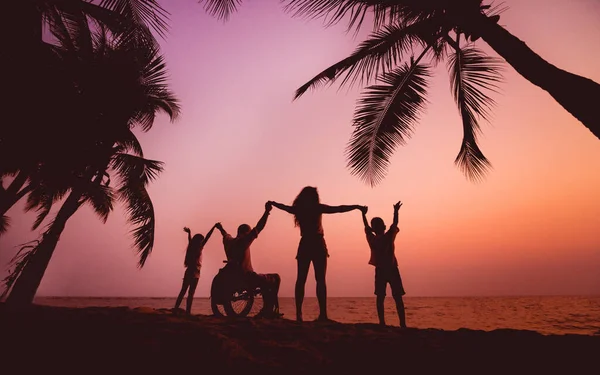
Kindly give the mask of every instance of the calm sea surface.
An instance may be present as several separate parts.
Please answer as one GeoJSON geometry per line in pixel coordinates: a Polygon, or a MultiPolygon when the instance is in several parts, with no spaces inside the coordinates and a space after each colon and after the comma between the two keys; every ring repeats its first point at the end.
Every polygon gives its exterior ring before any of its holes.
{"type": "MultiPolygon", "coordinates": [[[[532,330],[545,334],[573,334],[600,335],[600,296],[592,297],[579,297],[575,296],[561,297],[532,297],[405,297],[407,324],[412,327],[421,328],[435,328],[447,330],[455,330],[461,328],[477,329],[486,331],[501,328],[532,330]]],[[[101,297],[97,298],[77,297],[37,297],[34,303],[54,306],[77,307],[105,306],[109,307],[126,306],[131,307],[172,308],[176,298],[119,298],[101,297]]],[[[328,299],[328,311],[331,319],[346,323],[377,323],[375,297],[349,298],[333,297],[328,299]]],[[[315,319],[319,313],[316,298],[306,297],[304,304],[303,313],[305,320],[315,319]]],[[[212,315],[209,298],[194,298],[193,314],[212,315]]],[[[285,318],[293,319],[295,314],[294,299],[283,297],[280,301],[280,309],[285,318]]],[[[393,301],[389,296],[386,300],[386,324],[398,325],[398,320],[393,301]]]]}

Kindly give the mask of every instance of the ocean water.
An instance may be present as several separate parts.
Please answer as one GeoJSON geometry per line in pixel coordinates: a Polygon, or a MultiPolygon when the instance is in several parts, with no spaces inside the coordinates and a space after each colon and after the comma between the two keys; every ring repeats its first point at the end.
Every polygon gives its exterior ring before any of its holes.
{"type": "MultiPolygon", "coordinates": [[[[486,331],[504,328],[538,331],[543,334],[571,334],[600,335],[600,296],[575,296],[553,297],[547,296],[533,297],[405,297],[407,326],[418,328],[434,328],[448,330],[466,328],[486,331]]],[[[176,298],[152,298],[73,297],[36,297],[35,304],[70,307],[112,307],[125,306],[129,307],[172,308],[176,298]]],[[[374,297],[347,298],[343,297],[330,297],[328,301],[328,314],[331,319],[345,323],[378,323],[374,297]]],[[[318,314],[318,306],[316,298],[306,297],[303,306],[303,315],[305,320],[317,319],[318,314]]],[[[212,315],[209,298],[195,297],[192,314],[212,315]]],[[[295,317],[295,298],[283,297],[280,300],[280,311],[284,314],[284,318],[291,319],[295,317]]],[[[397,326],[398,320],[393,299],[387,296],[385,304],[386,324],[397,326]]],[[[182,307],[186,306],[183,300],[182,307]]]]}

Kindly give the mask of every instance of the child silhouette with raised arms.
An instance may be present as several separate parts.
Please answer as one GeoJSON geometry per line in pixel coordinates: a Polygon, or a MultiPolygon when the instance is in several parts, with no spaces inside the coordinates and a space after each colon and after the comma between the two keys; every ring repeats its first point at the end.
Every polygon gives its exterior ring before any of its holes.
{"type": "Polygon", "coordinates": [[[186,313],[191,315],[191,310],[194,294],[199,281],[201,266],[203,249],[206,243],[211,236],[216,226],[215,224],[210,230],[205,237],[201,234],[195,234],[192,238],[190,229],[185,226],[184,230],[188,235],[188,244],[184,261],[185,271],[181,290],[177,298],[174,309],[176,314],[187,290],[188,294],[186,308],[186,313]]]}
{"type": "Polygon", "coordinates": [[[375,294],[377,297],[376,303],[379,321],[380,325],[385,325],[384,308],[384,303],[387,285],[389,283],[391,288],[393,297],[395,301],[400,324],[400,327],[406,328],[405,311],[403,300],[404,290],[395,253],[395,248],[394,241],[399,231],[398,226],[398,212],[402,204],[400,201],[393,205],[394,211],[393,221],[389,229],[386,232],[386,226],[383,220],[379,217],[372,218],[370,227],[366,215],[368,209],[365,207],[361,209],[362,215],[367,241],[369,245],[371,253],[369,264],[375,266],[375,294]]]}

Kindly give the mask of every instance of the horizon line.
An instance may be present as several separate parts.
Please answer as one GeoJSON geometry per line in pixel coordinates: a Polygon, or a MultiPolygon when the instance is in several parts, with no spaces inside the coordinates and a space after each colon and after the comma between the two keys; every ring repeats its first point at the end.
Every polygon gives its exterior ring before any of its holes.
{"type": "MultiPolygon", "coordinates": [[[[404,296],[402,298],[504,298],[508,297],[512,298],[527,297],[600,297],[600,293],[593,294],[538,294],[488,295],[440,295],[404,296]]],[[[106,299],[110,298],[117,299],[156,299],[177,298],[177,296],[145,296],[141,295],[133,296],[94,296],[72,295],[41,295],[34,298],[102,298],[106,299]]],[[[356,296],[329,296],[326,298],[375,298],[375,295],[358,295],[356,296]]],[[[194,299],[210,299],[210,296],[195,296],[194,299]]],[[[279,296],[279,298],[296,298],[293,296],[279,296]]],[[[305,296],[305,298],[318,298],[315,296],[305,296]]]]}

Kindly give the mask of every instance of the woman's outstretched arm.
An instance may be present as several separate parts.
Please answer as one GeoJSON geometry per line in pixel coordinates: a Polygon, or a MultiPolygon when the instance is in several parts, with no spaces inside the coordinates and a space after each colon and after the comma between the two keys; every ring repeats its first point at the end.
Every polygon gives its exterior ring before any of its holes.
{"type": "Polygon", "coordinates": [[[216,223],[210,230],[205,237],[202,243],[202,248],[207,243],[213,232],[216,227],[216,223]]]}
{"type": "Polygon", "coordinates": [[[328,214],[339,213],[343,213],[348,212],[354,210],[361,210],[363,206],[357,205],[349,205],[331,206],[323,204],[320,205],[321,211],[323,213],[328,214]]]}
{"type": "Polygon", "coordinates": [[[291,214],[294,214],[294,210],[293,207],[282,204],[277,202],[271,201],[269,202],[275,207],[279,209],[287,212],[291,214]]]}

